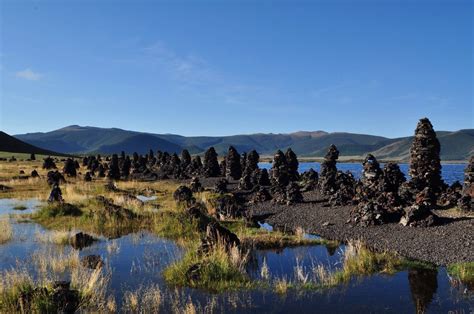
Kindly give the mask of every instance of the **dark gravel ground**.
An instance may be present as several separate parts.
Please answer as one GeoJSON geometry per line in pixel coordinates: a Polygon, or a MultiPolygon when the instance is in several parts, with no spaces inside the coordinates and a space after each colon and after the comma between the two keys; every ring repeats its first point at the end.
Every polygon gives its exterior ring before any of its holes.
{"type": "Polygon", "coordinates": [[[362,227],[353,225],[348,222],[351,206],[331,207],[314,192],[304,193],[305,203],[288,206],[275,204],[268,202],[251,205],[248,209],[252,215],[258,215],[272,214],[265,221],[279,229],[293,230],[301,226],[306,232],[317,234],[327,239],[345,241],[352,239],[360,239],[371,248],[377,251],[389,250],[406,257],[433,263],[440,266],[459,262],[474,262],[474,218],[467,218],[445,219],[445,223],[439,226],[424,228],[405,227],[399,224],[387,224],[378,226],[362,227]]]}
{"type": "MultiPolygon", "coordinates": [[[[405,227],[395,223],[376,226],[364,227],[352,225],[348,222],[350,215],[351,206],[332,207],[316,192],[305,192],[304,197],[304,203],[297,204],[289,206],[276,204],[269,202],[247,205],[248,216],[261,216],[266,217],[265,221],[277,229],[292,231],[299,227],[303,228],[308,233],[317,234],[324,238],[332,240],[347,241],[353,239],[360,239],[369,247],[377,251],[390,251],[395,252],[405,257],[433,263],[440,266],[461,262],[474,262],[474,218],[463,218],[445,219],[442,225],[426,228],[405,227]]],[[[202,185],[207,188],[212,188],[219,178],[200,178],[202,185]]],[[[228,186],[229,190],[236,190],[237,182],[233,181],[228,186]]]]}

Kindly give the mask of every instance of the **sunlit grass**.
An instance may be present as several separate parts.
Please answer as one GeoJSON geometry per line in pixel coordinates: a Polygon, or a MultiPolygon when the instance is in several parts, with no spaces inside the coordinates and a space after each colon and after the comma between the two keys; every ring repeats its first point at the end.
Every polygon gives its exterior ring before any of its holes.
{"type": "Polygon", "coordinates": [[[250,280],[245,271],[245,266],[248,260],[248,256],[236,247],[232,248],[229,253],[222,245],[219,245],[209,253],[201,255],[194,250],[189,250],[182,259],[170,265],[164,272],[164,278],[170,284],[178,286],[187,286],[195,288],[202,288],[211,291],[219,292],[227,290],[248,289],[254,286],[254,282],[250,280]],[[190,278],[187,271],[194,265],[199,265],[198,275],[194,278],[190,278]]]}
{"type": "Polygon", "coordinates": [[[466,283],[470,283],[470,284],[474,285],[474,262],[468,262],[466,263],[460,263],[452,264],[448,266],[448,273],[452,276],[458,278],[461,282],[466,283]]]}
{"type": "Polygon", "coordinates": [[[0,219],[0,244],[3,244],[8,242],[12,239],[13,235],[13,229],[9,219],[0,219]]]}
{"type": "Polygon", "coordinates": [[[0,272],[0,313],[9,313],[21,311],[27,313],[34,312],[48,313],[60,311],[53,299],[54,292],[52,288],[53,284],[56,280],[64,280],[65,276],[71,284],[71,289],[78,291],[79,310],[87,311],[100,312],[106,309],[107,303],[106,294],[111,274],[107,268],[92,270],[85,268],[80,265],[79,255],[77,251],[66,252],[62,251],[36,251],[32,259],[19,264],[14,268],[0,272]],[[31,298],[21,298],[29,294],[31,298]]]}
{"type": "Polygon", "coordinates": [[[45,232],[39,231],[35,233],[35,237],[38,242],[47,243],[51,243],[61,245],[65,245],[69,243],[69,239],[74,235],[74,232],[70,231],[54,230],[50,230],[52,231],[45,232]]]}

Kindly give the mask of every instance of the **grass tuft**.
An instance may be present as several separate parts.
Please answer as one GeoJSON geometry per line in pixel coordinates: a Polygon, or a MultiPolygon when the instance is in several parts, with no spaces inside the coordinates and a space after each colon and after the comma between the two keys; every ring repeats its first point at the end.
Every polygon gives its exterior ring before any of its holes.
{"type": "Polygon", "coordinates": [[[13,229],[9,220],[10,219],[0,219],[0,244],[3,244],[8,242],[12,239],[13,235],[13,229]]]}
{"type": "Polygon", "coordinates": [[[468,262],[466,263],[458,263],[449,265],[447,269],[449,274],[457,278],[462,282],[474,286],[474,262],[468,262]]]}

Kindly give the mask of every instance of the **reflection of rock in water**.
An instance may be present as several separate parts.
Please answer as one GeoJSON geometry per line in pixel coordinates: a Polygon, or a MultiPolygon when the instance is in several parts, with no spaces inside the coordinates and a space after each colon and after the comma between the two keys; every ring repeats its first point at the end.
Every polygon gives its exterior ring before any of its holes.
{"type": "Polygon", "coordinates": [[[408,278],[410,286],[412,297],[416,307],[416,313],[425,313],[427,308],[431,302],[435,293],[436,293],[438,285],[437,280],[437,270],[425,269],[411,269],[408,273],[408,278]]]}
{"type": "Polygon", "coordinates": [[[336,252],[338,248],[338,246],[328,245],[326,245],[327,253],[328,251],[329,256],[333,256],[336,252]]]}

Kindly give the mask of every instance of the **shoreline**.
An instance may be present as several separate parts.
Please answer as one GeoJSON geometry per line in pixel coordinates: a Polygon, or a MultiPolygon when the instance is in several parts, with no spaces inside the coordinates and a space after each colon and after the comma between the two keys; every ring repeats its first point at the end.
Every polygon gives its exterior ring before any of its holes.
{"type": "Polygon", "coordinates": [[[406,227],[396,223],[385,224],[376,226],[362,227],[348,223],[352,206],[345,206],[331,207],[314,192],[307,192],[303,194],[306,202],[289,206],[267,202],[249,205],[248,210],[252,217],[268,216],[265,221],[275,228],[292,231],[299,227],[308,233],[316,234],[328,240],[336,240],[344,242],[353,239],[361,240],[370,248],[378,252],[389,251],[396,253],[404,257],[431,263],[441,267],[454,263],[474,262],[474,217],[444,218],[449,221],[441,225],[426,228],[406,227]]]}

